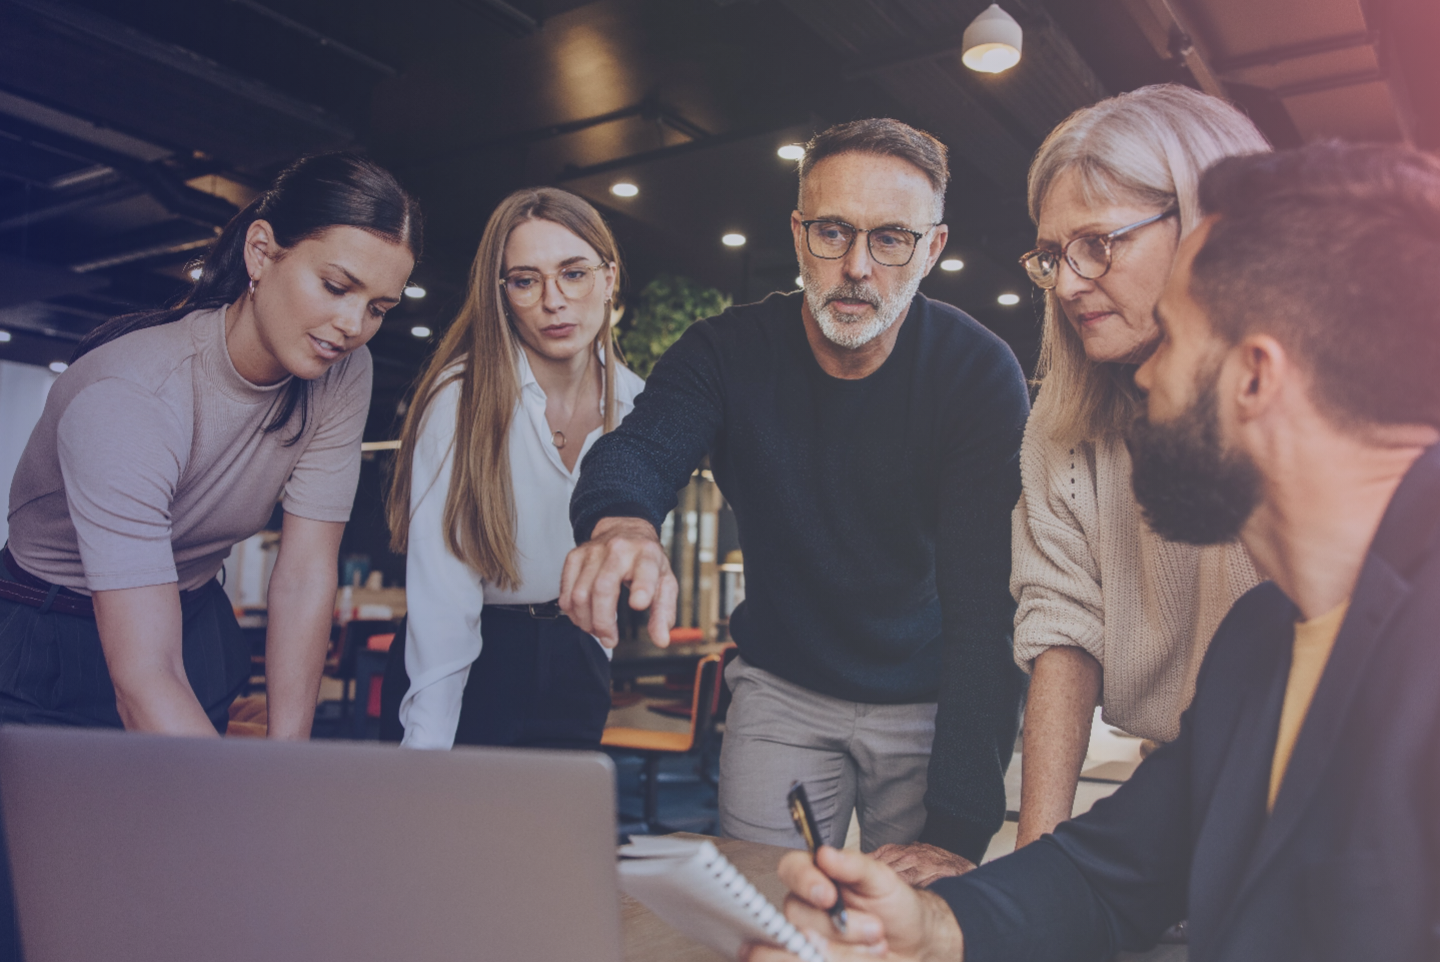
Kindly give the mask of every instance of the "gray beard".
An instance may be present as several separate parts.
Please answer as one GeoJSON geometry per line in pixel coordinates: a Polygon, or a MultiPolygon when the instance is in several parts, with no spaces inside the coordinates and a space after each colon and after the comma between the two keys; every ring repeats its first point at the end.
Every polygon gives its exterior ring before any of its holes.
{"type": "Polygon", "coordinates": [[[904,287],[887,300],[881,298],[877,290],[867,285],[846,283],[823,292],[819,291],[808,269],[802,264],[801,269],[806,302],[824,337],[837,346],[851,350],[859,349],[885,332],[898,320],[908,307],[918,289],[922,276],[917,272],[904,287]],[[866,301],[876,309],[868,320],[849,319],[835,312],[829,303],[836,299],[853,299],[866,301]]]}

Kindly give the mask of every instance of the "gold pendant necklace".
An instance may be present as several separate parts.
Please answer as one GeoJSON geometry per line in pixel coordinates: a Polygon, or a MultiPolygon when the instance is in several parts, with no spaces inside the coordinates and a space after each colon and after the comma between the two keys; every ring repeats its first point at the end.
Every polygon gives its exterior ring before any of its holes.
{"type": "Polygon", "coordinates": [[[566,442],[566,438],[563,432],[557,430],[552,432],[552,444],[558,449],[563,449],[566,442]]]}

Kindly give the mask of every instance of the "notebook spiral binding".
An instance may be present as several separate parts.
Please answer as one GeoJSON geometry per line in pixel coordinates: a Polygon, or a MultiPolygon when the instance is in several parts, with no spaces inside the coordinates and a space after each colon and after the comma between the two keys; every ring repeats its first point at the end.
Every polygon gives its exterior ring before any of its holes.
{"type": "Polygon", "coordinates": [[[826,962],[824,955],[771,904],[766,897],[715,848],[706,842],[704,865],[725,888],[742,908],[748,912],[774,942],[800,958],[804,962],[826,962]]]}

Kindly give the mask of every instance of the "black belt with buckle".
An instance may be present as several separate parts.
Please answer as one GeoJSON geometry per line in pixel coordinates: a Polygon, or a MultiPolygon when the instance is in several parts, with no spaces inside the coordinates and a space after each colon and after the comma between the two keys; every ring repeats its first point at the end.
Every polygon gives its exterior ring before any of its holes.
{"type": "Polygon", "coordinates": [[[548,620],[554,620],[565,616],[559,605],[558,599],[542,603],[520,604],[489,604],[484,607],[505,611],[524,613],[535,619],[548,620]]]}

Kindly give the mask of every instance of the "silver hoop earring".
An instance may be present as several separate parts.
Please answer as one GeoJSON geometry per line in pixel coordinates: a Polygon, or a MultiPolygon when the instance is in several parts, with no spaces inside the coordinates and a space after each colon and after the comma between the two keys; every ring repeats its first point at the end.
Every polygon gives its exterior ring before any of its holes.
{"type": "Polygon", "coordinates": [[[253,277],[249,279],[248,289],[248,293],[254,297],[256,285],[253,277]]]}

